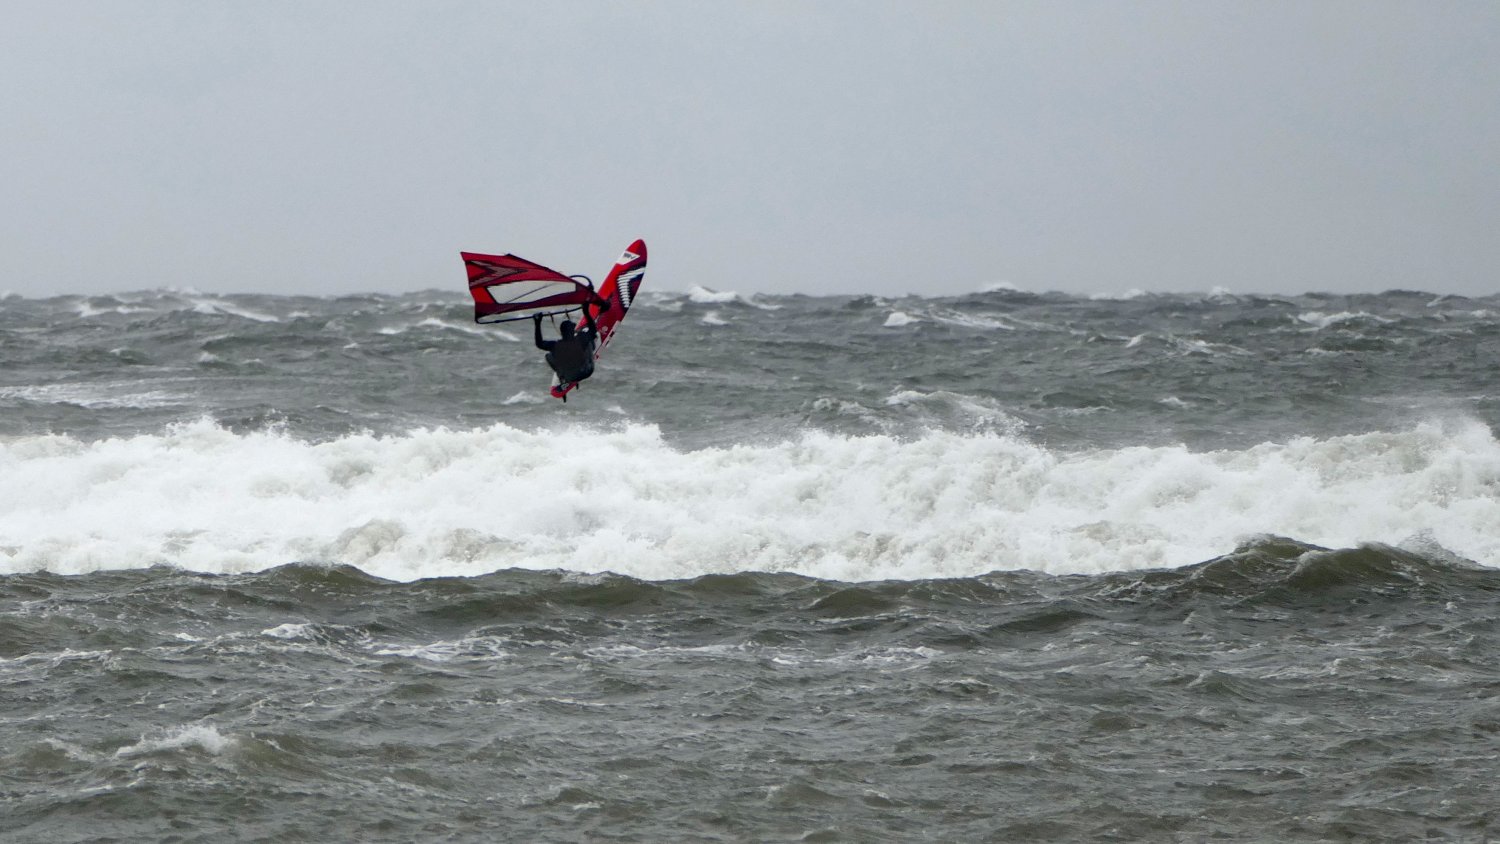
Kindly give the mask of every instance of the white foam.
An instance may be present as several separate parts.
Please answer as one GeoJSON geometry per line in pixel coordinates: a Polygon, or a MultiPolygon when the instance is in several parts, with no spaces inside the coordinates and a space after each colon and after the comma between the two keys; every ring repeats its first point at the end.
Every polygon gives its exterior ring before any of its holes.
{"type": "Polygon", "coordinates": [[[219,755],[234,745],[234,739],[223,735],[211,724],[194,724],[173,729],[151,736],[143,735],[137,743],[119,748],[113,755],[117,758],[126,758],[164,751],[179,750],[195,747],[214,755],[219,755]]]}
{"type": "Polygon", "coordinates": [[[108,651],[77,651],[66,649],[55,652],[34,652],[25,654],[12,658],[0,657],[0,668],[10,664],[20,664],[38,662],[46,662],[55,667],[65,662],[74,661],[88,661],[107,662],[114,654],[108,651]]]}
{"type": "Polygon", "coordinates": [[[737,303],[768,311],[780,310],[783,306],[776,304],[764,303],[760,301],[753,295],[747,296],[731,291],[717,291],[699,286],[693,286],[688,291],[686,295],[689,301],[699,304],[724,304],[737,303]]]}
{"type": "Polygon", "coordinates": [[[904,406],[928,397],[930,394],[921,393],[917,391],[907,390],[903,390],[888,396],[884,403],[888,406],[904,406]]]}
{"type": "MultiPolygon", "coordinates": [[[[946,424],[933,424],[935,428],[952,429],[963,423],[963,427],[973,431],[999,431],[1007,433],[1017,433],[1025,427],[1024,422],[1011,414],[995,399],[940,390],[929,393],[913,390],[900,390],[885,399],[886,406],[912,408],[918,411],[915,421],[922,423],[946,422],[946,424]]],[[[887,420],[882,429],[894,429],[910,427],[911,418],[887,420]]]]}
{"type": "Polygon", "coordinates": [[[0,399],[17,399],[38,404],[69,404],[91,409],[139,409],[175,406],[188,403],[191,399],[185,395],[158,390],[137,391],[138,385],[128,382],[107,382],[92,384],[53,384],[0,387],[0,399]]]}
{"type": "Polygon", "coordinates": [[[1140,298],[1148,295],[1145,291],[1139,288],[1131,288],[1122,292],[1100,292],[1092,294],[1087,298],[1093,301],[1128,301],[1140,298]]]}
{"type": "Polygon", "coordinates": [[[278,639],[292,640],[310,638],[312,634],[312,626],[307,623],[284,623],[275,627],[260,631],[262,635],[278,639]]]}
{"type": "Polygon", "coordinates": [[[720,317],[718,311],[708,311],[700,320],[701,324],[709,326],[724,326],[729,324],[727,321],[720,317]]]}
{"type": "Polygon", "coordinates": [[[223,300],[200,299],[193,302],[192,311],[203,314],[221,314],[233,316],[258,322],[281,322],[279,317],[238,306],[223,300]]]}
{"type": "Polygon", "coordinates": [[[690,301],[701,304],[726,304],[740,299],[739,294],[731,291],[715,291],[699,286],[692,286],[687,294],[690,301]]]}
{"type": "Polygon", "coordinates": [[[640,293],[634,301],[632,307],[646,307],[673,313],[680,312],[683,307],[686,294],[680,292],[655,290],[645,290],[640,293]]]}
{"type": "MultiPolygon", "coordinates": [[[[1193,452],[1177,446],[1059,453],[1004,432],[928,433],[915,439],[808,434],[793,441],[688,451],[670,446],[652,426],[621,424],[608,431],[526,431],[502,425],[467,431],[427,430],[396,437],[357,435],[312,444],[278,432],[234,434],[203,421],[158,434],[85,443],[63,436],[21,436],[0,443],[0,571],[73,573],[166,564],[202,572],[252,572],[293,561],[346,563],[392,580],[474,575],[511,567],[621,573],[649,579],[685,578],[713,572],[772,570],[853,581],[967,576],[1003,568],[1078,573],[1188,565],[1226,553],[1247,536],[1277,534],[1333,548],[1373,541],[1396,545],[1420,536],[1480,564],[1500,565],[1500,445],[1481,423],[1429,424],[1404,432],[1270,443],[1235,451],[1193,452]]],[[[963,410],[962,396],[892,395],[892,403],[963,410]]],[[[869,411],[829,405],[835,413],[869,411]]]]}
{"type": "Polygon", "coordinates": [[[466,659],[475,659],[489,661],[508,658],[509,654],[503,648],[502,640],[492,637],[478,637],[458,640],[444,640],[422,645],[388,645],[374,648],[372,653],[382,656],[397,656],[440,663],[466,659]]]}
{"type": "Polygon", "coordinates": [[[413,331],[434,328],[493,339],[498,339],[514,342],[520,342],[520,338],[513,333],[491,327],[483,327],[475,325],[455,325],[433,317],[429,317],[408,325],[386,327],[378,329],[377,333],[384,335],[398,335],[413,331]]]}
{"type": "Polygon", "coordinates": [[[78,316],[85,319],[100,315],[113,314],[125,315],[146,312],[150,312],[152,308],[134,306],[122,304],[114,307],[96,307],[86,300],[77,305],[76,311],[78,316]]]}
{"type": "MultiPolygon", "coordinates": [[[[927,314],[928,318],[938,322],[969,328],[996,329],[1011,331],[1015,330],[1015,326],[1003,321],[952,310],[942,309],[932,309],[927,314]]],[[[1051,326],[1041,326],[1047,329],[1051,326]]],[[[1033,322],[1033,326],[1040,325],[1033,322]]]]}
{"type": "Polygon", "coordinates": [[[1029,292],[1024,289],[1014,284],[1007,282],[997,282],[980,286],[979,293],[1024,293],[1029,292]]]}
{"type": "Polygon", "coordinates": [[[921,321],[902,311],[893,311],[884,322],[883,327],[903,327],[921,321]]]}
{"type": "Polygon", "coordinates": [[[1228,344],[1215,343],[1195,338],[1187,338],[1169,335],[1164,340],[1173,347],[1178,354],[1191,355],[1195,354],[1211,356],[1217,356],[1226,354],[1242,356],[1251,356],[1248,350],[1228,344]]]}
{"type": "Polygon", "coordinates": [[[1342,323],[1368,321],[1386,324],[1394,322],[1394,320],[1365,312],[1341,312],[1333,314],[1313,311],[1298,315],[1297,319],[1302,322],[1320,328],[1324,328],[1342,323]]]}
{"type": "Polygon", "coordinates": [[[815,411],[856,418],[879,429],[883,428],[885,421],[882,416],[872,409],[856,401],[846,399],[830,397],[821,397],[811,402],[811,408],[815,411]]]}

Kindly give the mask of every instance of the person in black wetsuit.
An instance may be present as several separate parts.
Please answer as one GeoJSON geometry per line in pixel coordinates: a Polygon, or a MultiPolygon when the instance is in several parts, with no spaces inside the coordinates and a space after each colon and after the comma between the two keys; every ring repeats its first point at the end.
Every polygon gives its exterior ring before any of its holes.
{"type": "Polygon", "coordinates": [[[534,315],[535,345],[546,352],[545,360],[559,378],[559,385],[581,381],[592,375],[594,368],[594,354],[597,341],[598,327],[589,309],[585,306],[584,311],[587,325],[579,330],[572,320],[564,320],[560,326],[561,337],[556,340],[543,340],[541,327],[542,315],[534,315]]]}

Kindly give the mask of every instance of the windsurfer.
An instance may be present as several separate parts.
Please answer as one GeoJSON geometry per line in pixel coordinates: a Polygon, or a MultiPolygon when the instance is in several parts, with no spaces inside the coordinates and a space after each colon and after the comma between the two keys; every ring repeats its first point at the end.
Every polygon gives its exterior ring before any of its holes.
{"type": "Polygon", "coordinates": [[[572,320],[564,320],[559,327],[561,337],[555,340],[544,340],[542,333],[542,314],[534,315],[535,346],[547,352],[545,360],[556,374],[560,385],[581,381],[592,375],[598,334],[598,327],[590,308],[584,307],[584,312],[587,325],[580,329],[572,320]]]}

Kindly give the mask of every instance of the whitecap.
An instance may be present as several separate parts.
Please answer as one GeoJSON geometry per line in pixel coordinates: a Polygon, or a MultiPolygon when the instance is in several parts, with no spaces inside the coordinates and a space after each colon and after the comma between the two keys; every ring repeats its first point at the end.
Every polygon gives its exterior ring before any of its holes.
{"type": "Polygon", "coordinates": [[[1007,282],[995,282],[981,286],[978,292],[983,293],[1027,293],[1028,291],[1014,284],[1007,282]]]}
{"type": "Polygon", "coordinates": [[[190,402],[190,398],[182,394],[161,390],[138,391],[138,384],[127,382],[106,382],[94,384],[58,384],[0,387],[0,398],[12,398],[36,404],[67,404],[92,409],[143,409],[176,406],[190,402]]]}
{"type": "Polygon", "coordinates": [[[964,312],[934,308],[927,313],[927,317],[933,321],[967,328],[996,329],[1010,331],[1015,330],[1015,326],[1005,321],[964,312]]]}
{"type": "Polygon", "coordinates": [[[305,623],[284,623],[273,628],[262,630],[260,634],[268,637],[288,640],[314,638],[311,633],[312,625],[305,623]]]}
{"type": "Polygon", "coordinates": [[[1120,291],[1102,292],[1091,294],[1088,298],[1095,301],[1128,301],[1144,297],[1148,295],[1145,291],[1139,288],[1131,288],[1125,291],[1120,291]]]}
{"type": "Polygon", "coordinates": [[[1299,321],[1313,326],[1320,329],[1347,322],[1371,321],[1386,324],[1396,321],[1365,312],[1350,312],[1346,311],[1333,314],[1326,314],[1322,312],[1313,311],[1300,314],[1296,317],[1299,321]]]}
{"type": "Polygon", "coordinates": [[[226,301],[220,300],[199,299],[194,300],[192,310],[197,313],[206,314],[221,314],[233,316],[258,322],[277,323],[281,322],[280,317],[245,308],[226,301]]]}
{"type": "Polygon", "coordinates": [[[222,754],[235,744],[235,739],[221,734],[212,724],[195,724],[167,730],[152,736],[143,735],[138,742],[117,749],[113,755],[117,758],[125,758],[165,751],[181,750],[195,747],[214,755],[222,754]]]}
{"type": "Polygon", "coordinates": [[[715,291],[699,286],[694,286],[689,289],[687,295],[690,301],[700,304],[726,304],[740,299],[739,294],[731,291],[715,291]]]}

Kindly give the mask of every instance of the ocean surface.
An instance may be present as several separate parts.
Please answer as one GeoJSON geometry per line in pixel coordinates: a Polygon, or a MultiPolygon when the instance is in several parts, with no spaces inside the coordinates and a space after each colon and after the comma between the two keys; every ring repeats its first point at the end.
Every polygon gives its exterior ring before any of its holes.
{"type": "Polygon", "coordinates": [[[706,289],[660,292],[647,283],[592,379],[560,404],[525,324],[475,326],[465,289],[329,298],[154,291],[110,296],[0,297],[0,841],[13,842],[1489,841],[1500,838],[1500,297],[1177,294],[1091,298],[998,289],[950,298],[751,296],[706,289]]]}

